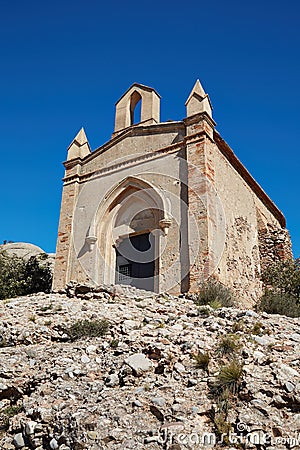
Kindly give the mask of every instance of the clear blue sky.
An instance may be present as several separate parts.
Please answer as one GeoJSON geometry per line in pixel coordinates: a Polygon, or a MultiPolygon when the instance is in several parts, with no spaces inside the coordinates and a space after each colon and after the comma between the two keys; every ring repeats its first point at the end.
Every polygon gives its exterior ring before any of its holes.
{"type": "Polygon", "coordinates": [[[93,149],[110,139],[114,121],[114,103],[134,81],[154,87],[162,97],[161,120],[179,120],[185,116],[185,101],[196,79],[200,79],[212,100],[217,128],[244,164],[272,199],[285,214],[292,237],[295,257],[300,255],[299,163],[300,131],[300,38],[299,27],[300,1],[254,0],[250,2],[216,0],[212,2],[189,1],[127,2],[118,0],[113,2],[66,0],[48,2],[2,0],[1,7],[0,47],[1,55],[0,90],[1,202],[0,241],[7,240],[32,242],[51,252],[55,251],[63,172],[61,162],[65,159],[67,146],[83,125],[93,149]]]}

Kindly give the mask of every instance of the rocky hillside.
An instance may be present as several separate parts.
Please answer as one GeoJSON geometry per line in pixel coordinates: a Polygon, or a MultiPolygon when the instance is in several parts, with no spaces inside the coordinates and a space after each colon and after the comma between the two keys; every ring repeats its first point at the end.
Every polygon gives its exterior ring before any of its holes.
{"type": "Polygon", "coordinates": [[[80,450],[119,449],[183,449],[206,448],[208,444],[215,448],[250,448],[267,449],[300,448],[300,353],[299,320],[229,308],[213,310],[208,307],[198,308],[191,299],[154,294],[122,288],[100,287],[94,290],[83,286],[73,286],[64,294],[37,294],[1,302],[0,349],[0,448],[80,450]]]}

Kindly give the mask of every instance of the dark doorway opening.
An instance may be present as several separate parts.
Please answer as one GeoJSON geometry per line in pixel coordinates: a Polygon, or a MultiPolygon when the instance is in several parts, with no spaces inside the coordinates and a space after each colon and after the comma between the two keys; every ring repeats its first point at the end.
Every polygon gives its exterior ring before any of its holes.
{"type": "Polygon", "coordinates": [[[116,284],[126,284],[134,286],[140,289],[154,291],[155,258],[154,243],[154,236],[150,233],[143,233],[145,234],[134,235],[127,238],[123,239],[116,250],[116,284]]]}

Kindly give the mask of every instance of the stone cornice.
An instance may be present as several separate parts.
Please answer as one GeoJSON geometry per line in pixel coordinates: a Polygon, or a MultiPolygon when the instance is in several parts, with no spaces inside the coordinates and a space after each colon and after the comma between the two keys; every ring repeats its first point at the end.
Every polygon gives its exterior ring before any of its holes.
{"type": "MultiPolygon", "coordinates": [[[[185,127],[182,121],[176,122],[166,122],[152,125],[144,126],[136,125],[125,129],[110,140],[95,150],[89,155],[88,155],[83,159],[78,162],[82,165],[87,162],[98,156],[98,155],[103,153],[123,140],[128,137],[137,136],[141,136],[157,134],[163,132],[175,132],[181,130],[185,132],[185,127]]],[[[67,163],[72,162],[71,160],[67,163]]]]}
{"type": "Polygon", "coordinates": [[[170,132],[183,131],[185,136],[185,128],[187,125],[191,125],[200,121],[204,120],[213,128],[216,124],[210,116],[205,112],[203,112],[186,118],[181,121],[173,121],[144,126],[139,124],[128,127],[112,137],[113,138],[93,151],[83,159],[77,158],[63,163],[67,169],[71,168],[78,164],[82,165],[98,156],[128,137],[158,134],[162,132],[170,132]]]}
{"type": "Polygon", "coordinates": [[[183,120],[186,126],[192,125],[201,121],[204,120],[213,128],[216,126],[216,122],[209,116],[207,112],[203,111],[205,112],[198,113],[192,116],[188,117],[184,119],[183,120]]]}
{"type": "Polygon", "coordinates": [[[68,160],[63,162],[64,167],[68,170],[71,169],[77,165],[81,165],[83,164],[83,160],[82,159],[78,157],[79,158],[71,159],[73,160],[68,160]]]}
{"type": "Polygon", "coordinates": [[[204,138],[206,138],[210,139],[211,142],[214,142],[213,139],[209,136],[205,130],[200,130],[202,131],[197,131],[196,133],[190,134],[185,136],[184,140],[186,144],[187,145],[196,143],[199,141],[203,141],[204,138]]]}
{"type": "Polygon", "coordinates": [[[62,180],[64,181],[64,185],[70,185],[68,184],[78,183],[80,182],[79,178],[80,178],[78,174],[74,175],[72,175],[68,177],[63,178],[62,180]]]}
{"type": "Polygon", "coordinates": [[[111,173],[122,168],[134,166],[140,163],[144,162],[148,160],[153,160],[161,157],[167,154],[174,153],[180,151],[185,145],[184,141],[180,141],[180,142],[173,144],[162,149],[157,150],[150,153],[146,153],[138,156],[112,165],[89,173],[80,175],[76,174],[76,175],[73,174],[69,176],[63,178],[64,184],[69,184],[75,182],[82,183],[106,174],[111,173]]]}

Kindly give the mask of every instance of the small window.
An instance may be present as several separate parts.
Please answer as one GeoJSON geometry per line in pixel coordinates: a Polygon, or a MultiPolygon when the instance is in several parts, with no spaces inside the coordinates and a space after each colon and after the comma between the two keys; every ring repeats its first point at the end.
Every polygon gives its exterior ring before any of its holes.
{"type": "Polygon", "coordinates": [[[125,265],[120,265],[118,268],[118,282],[120,282],[128,280],[128,278],[131,278],[132,274],[132,266],[131,264],[127,264],[125,265]]]}

